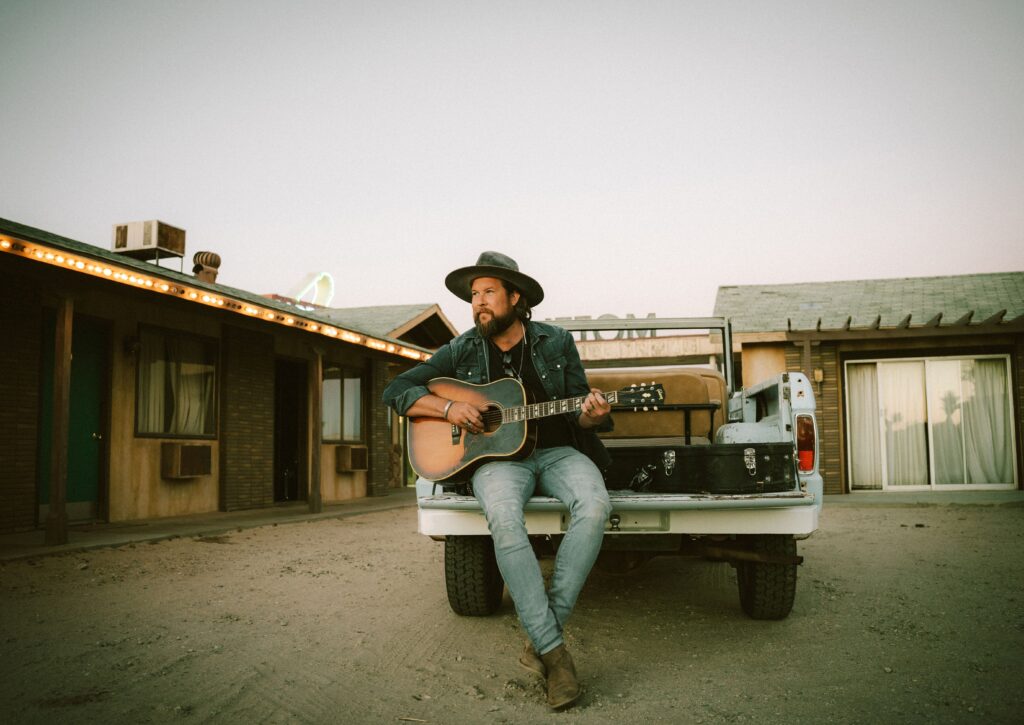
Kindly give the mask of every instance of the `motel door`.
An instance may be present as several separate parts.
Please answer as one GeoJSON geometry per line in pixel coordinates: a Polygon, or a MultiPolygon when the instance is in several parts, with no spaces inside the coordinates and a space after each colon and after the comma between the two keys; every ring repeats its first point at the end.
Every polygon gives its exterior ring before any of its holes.
{"type": "MultiPolygon", "coordinates": [[[[100,322],[75,315],[73,322],[69,428],[68,433],[67,512],[70,522],[105,518],[106,514],[101,504],[104,499],[103,478],[105,447],[104,402],[107,398],[107,362],[108,334],[106,326],[100,322]]],[[[52,433],[55,315],[52,309],[44,309],[42,343],[40,432],[38,465],[39,521],[44,523],[49,509],[51,465],[53,449],[52,433]]]]}
{"type": "Polygon", "coordinates": [[[275,365],[274,448],[274,502],[305,500],[307,496],[306,458],[308,454],[307,409],[308,388],[306,361],[278,359],[275,365]]]}

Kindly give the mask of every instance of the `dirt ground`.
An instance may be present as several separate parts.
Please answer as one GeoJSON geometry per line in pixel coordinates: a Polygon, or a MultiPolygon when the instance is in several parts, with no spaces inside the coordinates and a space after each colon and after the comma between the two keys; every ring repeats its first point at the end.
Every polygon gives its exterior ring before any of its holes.
{"type": "Polygon", "coordinates": [[[415,509],[402,509],[349,518],[251,529],[210,538],[177,540],[9,563],[0,568],[0,644],[0,721],[15,723],[245,722],[250,723],[455,723],[612,722],[733,723],[1020,722],[1024,699],[1020,670],[1024,653],[1024,508],[1008,506],[866,507],[844,505],[825,510],[820,531],[799,547],[804,557],[794,611],[785,622],[752,622],[740,610],[733,571],[728,565],[668,558],[656,560],[627,575],[593,572],[566,633],[585,691],[576,708],[552,714],[543,703],[542,684],[515,664],[523,639],[509,599],[492,618],[460,618],[448,609],[442,574],[443,546],[415,534],[415,509]]]}

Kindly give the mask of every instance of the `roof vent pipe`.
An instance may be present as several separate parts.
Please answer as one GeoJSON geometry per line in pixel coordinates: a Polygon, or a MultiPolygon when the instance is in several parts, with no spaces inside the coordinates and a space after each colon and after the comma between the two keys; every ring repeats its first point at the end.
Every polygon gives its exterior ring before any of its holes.
{"type": "Polygon", "coordinates": [[[193,272],[196,277],[202,281],[215,284],[221,262],[220,256],[214,252],[200,251],[193,256],[193,272]]]}

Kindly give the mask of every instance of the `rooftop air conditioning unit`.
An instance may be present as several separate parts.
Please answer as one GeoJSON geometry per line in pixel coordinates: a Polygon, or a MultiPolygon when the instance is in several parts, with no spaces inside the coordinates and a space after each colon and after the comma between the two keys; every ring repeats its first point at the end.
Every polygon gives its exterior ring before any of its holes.
{"type": "Polygon", "coordinates": [[[184,257],[186,231],[157,220],[150,221],[132,222],[115,225],[113,229],[112,248],[113,252],[144,261],[170,257],[184,257]]]}

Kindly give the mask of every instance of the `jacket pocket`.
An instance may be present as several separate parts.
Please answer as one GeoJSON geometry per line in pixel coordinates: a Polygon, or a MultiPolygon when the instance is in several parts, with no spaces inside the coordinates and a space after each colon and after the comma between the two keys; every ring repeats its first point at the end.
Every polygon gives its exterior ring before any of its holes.
{"type": "Polygon", "coordinates": [[[558,356],[551,359],[545,359],[546,372],[539,371],[544,384],[554,397],[559,398],[566,396],[565,372],[566,360],[564,356],[558,356]]]}
{"type": "Polygon", "coordinates": [[[480,374],[475,368],[465,367],[456,368],[456,378],[462,381],[478,384],[482,382],[480,374]]]}

